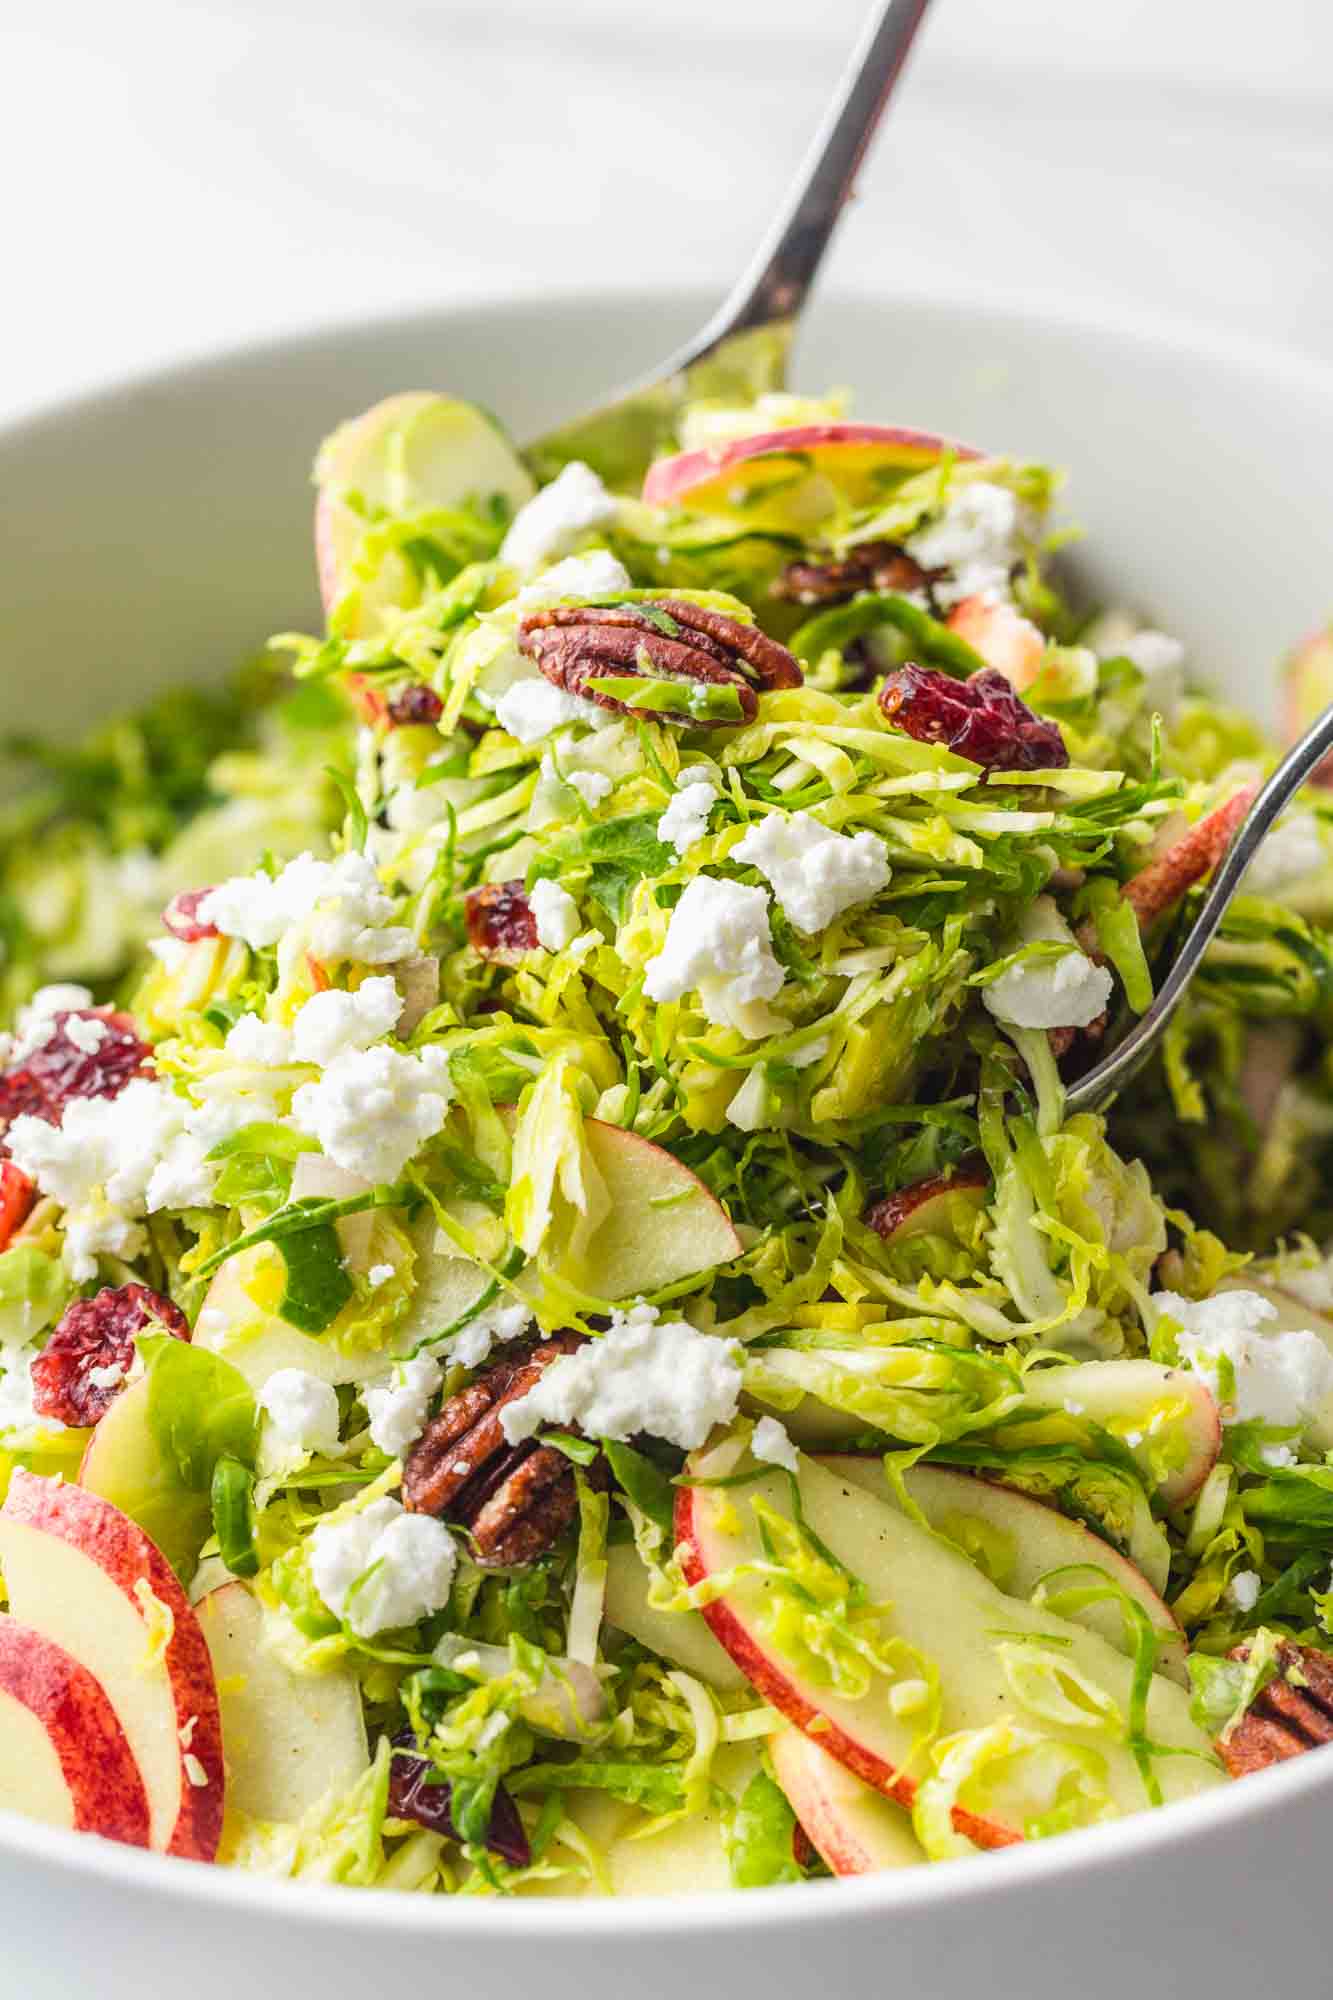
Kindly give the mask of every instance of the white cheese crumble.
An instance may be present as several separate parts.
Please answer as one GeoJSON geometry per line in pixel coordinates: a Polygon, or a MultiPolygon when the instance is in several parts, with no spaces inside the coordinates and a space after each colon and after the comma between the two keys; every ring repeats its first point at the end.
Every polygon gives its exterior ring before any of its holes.
{"type": "Polygon", "coordinates": [[[488,1357],[494,1347],[518,1339],[527,1331],[532,1319],[531,1309],[525,1304],[496,1304],[482,1310],[445,1344],[443,1352],[450,1364],[470,1368],[480,1366],[488,1357]]]}
{"type": "Polygon", "coordinates": [[[393,1030],[402,1012],[403,1000],[393,977],[382,975],[365,980],[354,993],[331,989],[315,994],[298,1012],[292,1026],[292,1049],[296,1060],[325,1068],[345,1054],[365,1050],[393,1030]]]}
{"type": "Polygon", "coordinates": [[[64,1026],[64,1033],[69,1042],[83,1054],[94,1055],[111,1032],[105,1020],[73,1013],[67,1019],[64,1026]]]}
{"type": "Polygon", "coordinates": [[[351,1516],[326,1522],[314,1530],[307,1543],[312,1581],[325,1605],[362,1637],[413,1624],[447,1604],[457,1562],[457,1547],[444,1523],[426,1514],[406,1513],[395,1499],[382,1497],[351,1516]]]}
{"type": "Polygon", "coordinates": [[[647,997],[659,1003],[677,1000],[697,989],[704,1014],[715,1024],[732,1026],[752,1039],[786,1025],[764,1005],[781,991],[785,975],[772,950],[767,895],[760,889],[701,874],[689,883],[672,912],[663,949],[646,965],[644,987],[647,997]]]}
{"type": "Polygon", "coordinates": [[[41,1350],[38,1344],[0,1349],[3,1370],[0,1374],[0,1438],[11,1433],[16,1435],[53,1436],[65,1430],[66,1426],[56,1419],[36,1414],[33,1401],[34,1387],[31,1375],[31,1364],[41,1350]]]}
{"type": "Polygon", "coordinates": [[[1312,812],[1298,812],[1289,816],[1264,839],[1247,870],[1244,882],[1245,891],[1258,896],[1272,897],[1290,885],[1326,869],[1329,863],[1329,854],[1321,835],[1320,823],[1312,812]]]}
{"type": "Polygon", "coordinates": [[[764,1416],[756,1423],[751,1442],[751,1450],[754,1457],[762,1462],[771,1463],[795,1473],[799,1464],[797,1450],[784,1425],[772,1416],[764,1416]]]}
{"type": "Polygon", "coordinates": [[[514,600],[516,608],[522,613],[545,607],[565,599],[589,600],[616,596],[632,587],[629,575],[617,558],[605,550],[595,550],[579,556],[568,557],[522,587],[514,600]]]}
{"type": "Polygon", "coordinates": [[[1013,966],[981,990],[984,1004],[993,1017],[1004,1024],[1025,1028],[1086,1027],[1106,1010],[1114,986],[1110,970],[1097,965],[1078,948],[1072,932],[1049,896],[1038,897],[1023,918],[1013,948],[1040,942],[1057,942],[1070,947],[1060,958],[1013,966]]]}
{"type": "Polygon", "coordinates": [[[718,796],[716,786],[709,780],[704,778],[687,783],[681,783],[657,823],[656,834],[659,840],[674,847],[677,854],[682,857],[706,834],[710,811],[718,796]]]}
{"type": "Polygon", "coordinates": [[[15,1024],[15,1040],[11,1058],[23,1058],[45,1043],[55,1030],[55,1015],[90,1008],[93,1003],[93,993],[84,985],[68,983],[53,983],[38,989],[29,1002],[18,1011],[15,1024]]]}
{"type": "Polygon", "coordinates": [[[730,854],[732,860],[753,866],[769,881],[784,912],[796,927],[809,935],[823,930],[846,910],[876,895],[891,879],[885,842],[867,829],[850,836],[833,831],[807,811],[788,815],[774,810],[752,825],[730,854]]]}
{"type": "Polygon", "coordinates": [[[65,1254],[70,1273],[79,1281],[96,1276],[98,1254],[105,1252],[131,1261],[146,1247],[141,1217],[163,1210],[208,1205],[216,1172],[204,1160],[209,1144],[194,1130],[200,1115],[165,1082],[136,1078],[115,1098],[74,1099],[66,1106],[60,1126],[26,1115],[13,1120],[6,1137],[13,1162],[65,1209],[65,1254]]]}
{"type": "Polygon", "coordinates": [[[1233,1607],[1243,1614],[1253,1612],[1261,1593],[1261,1578],[1254,1570],[1244,1569],[1234,1573],[1228,1582],[1227,1595],[1233,1607]]]}
{"type": "Polygon", "coordinates": [[[579,1425],[590,1436],[624,1441],[643,1431],[687,1449],[700,1447],[716,1424],[728,1421],[736,1412],[742,1379],[739,1346],[693,1329],[686,1321],[662,1321],[656,1308],[641,1304],[614,1314],[608,1332],[550,1364],[527,1394],[502,1408],[501,1425],[511,1445],[534,1435],[542,1425],[579,1425]]]}
{"type": "Polygon", "coordinates": [[[1283,1262],[1278,1281],[1283,1291],[1291,1294],[1302,1303],[1321,1313],[1333,1313],[1333,1259],[1325,1257],[1316,1262],[1300,1265],[1283,1262]]]}
{"type": "Polygon", "coordinates": [[[558,953],[572,943],[579,930],[578,908],[574,898],[552,878],[541,878],[535,884],[527,897],[534,918],[539,946],[549,951],[558,953]]]}
{"type": "Polygon", "coordinates": [[[280,1445],[296,1454],[339,1455],[339,1406],[335,1387],[298,1367],[289,1367],[275,1371],[266,1381],[257,1399],[280,1445]]]}
{"type": "Polygon", "coordinates": [[[401,1458],[417,1440],[424,1429],[431,1400],[439,1390],[443,1379],[440,1364],[428,1356],[419,1356],[398,1363],[384,1376],[366,1385],[361,1393],[369,1420],[370,1435],[374,1444],[391,1458],[401,1458]]]}
{"type": "Polygon", "coordinates": [[[1181,641],[1161,632],[1151,629],[1143,629],[1133,634],[1115,649],[1119,656],[1125,658],[1149,679],[1176,673],[1184,665],[1185,647],[1181,641]]]}
{"type": "MultiPolygon", "coordinates": [[[[614,787],[612,778],[600,771],[573,768],[565,771],[559,781],[565,783],[576,792],[585,805],[593,809],[609,796],[614,787]]],[[[544,762],[543,775],[558,776],[552,764],[548,773],[544,762]]]]}
{"type": "MultiPolygon", "coordinates": [[[[1194,1303],[1171,1291],[1156,1294],[1153,1304],[1183,1328],[1176,1342],[1184,1366],[1205,1381],[1218,1401],[1224,1424],[1252,1422],[1299,1432],[1306,1428],[1333,1394],[1333,1356],[1317,1334],[1311,1330],[1269,1331],[1278,1310],[1258,1293],[1232,1289],[1194,1303]]],[[[1265,1446],[1263,1456],[1274,1465],[1291,1464],[1296,1456],[1288,1445],[1265,1446]]]]}
{"type": "Polygon", "coordinates": [[[239,1017],[227,1034],[224,1045],[224,1053],[236,1064],[266,1068],[285,1066],[293,1061],[292,1033],[280,1025],[266,1022],[257,1014],[247,1014],[239,1017]]]}
{"type": "Polygon", "coordinates": [[[200,921],[213,924],[223,935],[238,937],[254,950],[275,946],[297,925],[310,922],[310,950],[321,960],[352,959],[362,963],[385,964],[408,956],[417,948],[410,929],[393,924],[395,901],[384,891],[372,862],[364,853],[347,852],[330,861],[320,861],[307,851],[286,865],[275,878],[262,872],[228,879],[208,892],[198,907],[200,921]]]}
{"type": "Polygon", "coordinates": [[[567,553],[584,534],[613,520],[617,510],[616,500],[593,471],[579,460],[566,464],[555,479],[517,511],[500,548],[500,561],[526,572],[567,553]]]}
{"type": "Polygon", "coordinates": [[[1010,574],[1020,556],[1016,544],[1019,523],[1018,499],[1010,490],[983,480],[962,485],[937,519],[915,533],[905,544],[910,555],[926,570],[943,569],[951,574],[933,585],[934,595],[939,603],[949,607],[968,597],[986,593],[1008,596],[1010,574]]]}
{"type": "Polygon", "coordinates": [[[385,1262],[372,1265],[367,1273],[367,1283],[373,1289],[378,1289],[391,1280],[395,1274],[395,1268],[393,1264],[385,1262]]]}
{"type": "Polygon", "coordinates": [[[293,1095],[292,1121],[297,1129],[317,1139],[325,1155],[346,1170],[374,1183],[394,1181],[423,1144],[442,1129],[452,1095],[447,1054],[437,1047],[408,1055],[380,1045],[339,1055],[316,1082],[304,1085],[293,1095]]]}
{"type": "Polygon", "coordinates": [[[568,694],[540,676],[515,680],[497,699],[494,706],[495,718],[500,727],[525,746],[540,741],[557,729],[574,722],[595,727],[600,713],[596,704],[568,694]]]}

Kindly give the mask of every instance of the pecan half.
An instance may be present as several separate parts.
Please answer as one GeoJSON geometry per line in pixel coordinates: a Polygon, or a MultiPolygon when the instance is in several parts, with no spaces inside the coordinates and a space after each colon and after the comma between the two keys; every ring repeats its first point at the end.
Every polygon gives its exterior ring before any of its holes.
{"type": "Polygon", "coordinates": [[[789,564],[772,586],[771,595],[782,600],[807,605],[840,603],[863,591],[898,592],[929,591],[932,578],[899,544],[879,539],[852,548],[841,558],[824,561],[798,560],[789,564]]]}
{"type": "Polygon", "coordinates": [[[464,900],[464,912],[469,941],[480,956],[500,963],[515,964],[539,945],[536,919],[528,901],[522,880],[512,880],[503,883],[482,885],[467,891],[464,900]]]}
{"type": "MultiPolygon", "coordinates": [[[[1248,1775],[1333,1741],[1333,1655],[1285,1641],[1277,1647],[1278,1673],[1256,1697],[1237,1726],[1218,1741],[1218,1750],[1232,1778],[1248,1775]]],[[[1229,1657],[1244,1661],[1248,1656],[1248,1645],[1236,1647],[1229,1657]]]]}
{"type": "Polygon", "coordinates": [[[582,1343],[573,1335],[560,1335],[548,1341],[530,1345],[492,1367],[445,1403],[405,1460],[402,1496],[406,1509],[439,1516],[468,1528],[477,1561],[485,1566],[506,1567],[529,1563],[553,1546],[578,1511],[573,1467],[563,1454],[532,1439],[511,1447],[505,1437],[500,1417],[504,1407],[528,1393],[547,1366],[582,1343]]]}
{"type": "Polygon", "coordinates": [[[710,609],[674,599],[606,606],[555,606],[532,613],[519,627],[518,645],[553,685],[617,713],[639,715],[678,726],[737,726],[755,718],[759,691],[801,685],[802,670],[792,653],[757,628],[710,609]],[[675,682],[686,691],[680,708],[636,705],[627,695],[600,690],[598,681],[629,679],[675,682]]]}

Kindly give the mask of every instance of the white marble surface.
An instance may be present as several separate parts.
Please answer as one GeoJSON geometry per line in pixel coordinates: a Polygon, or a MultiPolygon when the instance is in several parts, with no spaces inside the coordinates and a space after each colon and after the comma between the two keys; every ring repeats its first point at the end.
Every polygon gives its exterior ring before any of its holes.
{"type": "MultiPolygon", "coordinates": [[[[745,256],[803,146],[863,10],[853,0],[312,0],[72,0],[7,23],[0,171],[6,191],[6,287],[0,415],[175,356],[333,317],[559,281],[725,276],[745,256]]],[[[939,0],[836,252],[836,273],[889,286],[955,285],[1060,299],[1078,308],[1190,318],[1333,358],[1333,7],[1319,0],[939,0]]]]}

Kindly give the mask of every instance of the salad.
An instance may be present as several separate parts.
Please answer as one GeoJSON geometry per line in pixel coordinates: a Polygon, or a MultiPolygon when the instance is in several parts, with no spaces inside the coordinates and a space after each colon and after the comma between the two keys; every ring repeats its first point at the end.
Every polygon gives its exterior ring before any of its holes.
{"type": "MultiPolygon", "coordinates": [[[[1125,608],[1076,609],[1060,589],[1056,475],[790,395],[693,406],[635,493],[574,462],[540,489],[494,419],[457,399],[398,395],[334,432],[317,458],[316,550],[327,628],[278,635],[223,693],[176,691],[71,749],[19,742],[35,778],[0,826],[0,1643],[0,1804],[59,1826],[272,1876],[456,1895],[619,1895],[804,1882],[964,1857],[1161,1808],[1333,1738],[1333,959],[1333,807],[1315,786],[1269,837],[1154,1065],[1104,1118],[1065,1115],[1065,1089],[1152,990],[1276,747],[1254,723],[1199,692],[1180,644],[1125,608]]],[[[1317,635],[1288,666],[1291,729],[1333,694],[1333,636],[1317,635]]]]}

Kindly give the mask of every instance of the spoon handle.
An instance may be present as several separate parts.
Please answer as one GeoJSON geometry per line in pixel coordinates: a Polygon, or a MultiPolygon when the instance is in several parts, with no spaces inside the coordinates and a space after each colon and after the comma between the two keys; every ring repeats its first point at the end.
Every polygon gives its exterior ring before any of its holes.
{"type": "Polygon", "coordinates": [[[1289,752],[1255,799],[1216,872],[1199,913],[1150,1008],[1113,1050],[1067,1090],[1064,1115],[1102,1108],[1151,1057],[1241,885],[1242,878],[1273,823],[1333,748],[1333,710],[1331,706],[1289,752]]]}
{"type": "Polygon", "coordinates": [[[888,0],[873,8],[839,86],[782,208],[748,268],[692,345],[690,361],[703,359],[731,336],[761,328],[792,326],[802,309],[840,215],[852,192],[857,173],[895,86],[930,0],[888,0]]]}

